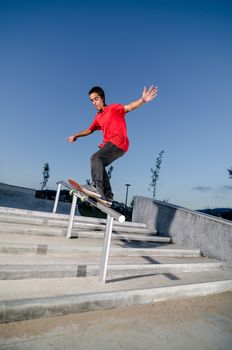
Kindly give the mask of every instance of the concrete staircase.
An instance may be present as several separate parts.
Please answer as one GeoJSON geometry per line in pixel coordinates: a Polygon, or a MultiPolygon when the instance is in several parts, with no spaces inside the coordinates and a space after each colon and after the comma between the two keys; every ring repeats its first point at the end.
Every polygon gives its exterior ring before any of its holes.
{"type": "Polygon", "coordinates": [[[232,272],[220,261],[201,256],[200,249],[188,249],[172,244],[169,237],[162,237],[151,231],[143,224],[126,222],[122,224],[114,223],[107,275],[107,283],[101,284],[98,280],[99,265],[102,252],[103,239],[106,220],[76,216],[74,222],[72,239],[66,239],[69,215],[0,207],[0,322],[6,322],[82,312],[102,308],[112,308],[153,302],[170,299],[204,295],[232,290],[232,272]]]}

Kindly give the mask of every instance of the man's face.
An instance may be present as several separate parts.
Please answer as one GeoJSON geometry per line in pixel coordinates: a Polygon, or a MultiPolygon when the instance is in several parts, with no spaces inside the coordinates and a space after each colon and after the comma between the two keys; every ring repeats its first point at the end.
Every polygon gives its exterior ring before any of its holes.
{"type": "Polygon", "coordinates": [[[99,111],[103,109],[104,107],[104,102],[102,98],[96,93],[95,92],[91,94],[90,95],[90,100],[93,104],[94,107],[99,111]]]}

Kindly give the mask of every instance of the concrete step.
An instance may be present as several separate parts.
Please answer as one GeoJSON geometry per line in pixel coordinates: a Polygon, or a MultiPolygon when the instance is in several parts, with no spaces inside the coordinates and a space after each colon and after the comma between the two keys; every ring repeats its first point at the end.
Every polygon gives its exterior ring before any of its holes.
{"type": "MultiPolygon", "coordinates": [[[[0,233],[17,233],[45,235],[61,235],[65,236],[67,232],[69,218],[67,215],[46,213],[42,212],[35,212],[26,210],[18,209],[4,208],[0,207],[0,233]]],[[[98,231],[105,232],[106,219],[102,219],[76,216],[75,216],[73,225],[72,236],[76,237],[81,231],[85,231],[85,237],[87,236],[87,232],[92,231],[98,231]]],[[[145,224],[126,222],[121,224],[114,220],[113,232],[118,233],[122,233],[152,235],[157,233],[147,228],[145,224]]]]}
{"type": "Polygon", "coordinates": [[[5,214],[12,215],[13,217],[18,215],[19,216],[23,216],[46,217],[63,219],[68,219],[70,215],[64,214],[41,211],[25,209],[11,208],[13,207],[6,207],[0,206],[0,216],[4,216],[5,214]]]}
{"type": "MultiPolygon", "coordinates": [[[[61,224],[54,222],[51,225],[49,222],[40,224],[38,223],[35,224],[34,219],[32,223],[28,223],[27,221],[15,222],[1,222],[0,228],[0,232],[7,233],[15,233],[19,232],[19,233],[43,235],[53,235],[55,236],[66,235],[68,226],[68,223],[64,222],[61,224]]],[[[105,229],[105,225],[101,224],[84,223],[80,222],[75,222],[73,226],[72,236],[76,237],[79,233],[86,232],[96,231],[100,232],[104,235],[105,229]]],[[[117,233],[132,234],[134,235],[139,234],[150,235],[155,236],[153,235],[157,234],[150,230],[145,228],[131,227],[127,226],[123,227],[114,225],[113,228],[113,233],[117,233]]]]}
{"type": "MultiPolygon", "coordinates": [[[[23,244],[19,247],[12,244],[11,247],[0,247],[0,254],[33,254],[42,256],[47,255],[66,255],[73,256],[71,255],[86,256],[93,255],[100,256],[102,252],[102,248],[85,247],[75,248],[64,248],[57,246],[49,247],[42,245],[27,246],[23,246],[23,244]]],[[[154,256],[161,257],[159,256],[176,257],[196,257],[200,256],[200,249],[179,249],[174,247],[166,248],[155,247],[151,248],[110,248],[110,256],[154,256]]]]}
{"type": "MultiPolygon", "coordinates": [[[[7,234],[10,235],[17,233],[23,235],[34,235],[57,236],[61,236],[66,237],[66,230],[57,228],[53,229],[45,227],[41,227],[38,229],[32,226],[27,227],[23,226],[22,228],[18,227],[16,228],[14,225],[5,227],[3,223],[0,230],[0,237],[7,234]]],[[[136,241],[144,242],[171,243],[171,237],[163,237],[151,234],[140,234],[113,232],[112,235],[112,240],[136,241]]],[[[104,231],[97,231],[73,230],[72,234],[72,238],[86,238],[99,239],[103,240],[104,236],[104,231]]]]}
{"type": "Polygon", "coordinates": [[[59,236],[65,236],[67,232],[67,228],[52,227],[32,225],[30,223],[29,225],[25,224],[13,223],[9,223],[1,222],[0,229],[0,234],[2,233],[6,235],[7,234],[15,233],[24,234],[42,235],[59,236]]]}
{"type": "MultiPolygon", "coordinates": [[[[0,280],[9,280],[43,278],[58,278],[81,277],[99,276],[99,264],[75,264],[69,265],[65,264],[59,265],[54,264],[48,265],[30,265],[0,265],[0,280]]],[[[112,278],[129,276],[135,278],[138,276],[152,274],[170,274],[186,272],[207,271],[217,271],[223,269],[225,266],[220,262],[214,262],[194,263],[190,262],[186,263],[182,263],[160,264],[155,264],[149,263],[145,264],[139,263],[141,264],[108,264],[107,271],[107,276],[112,278]]]]}
{"type": "MultiPolygon", "coordinates": [[[[40,236],[20,234],[14,234],[6,235],[0,234],[0,250],[1,254],[20,254],[18,255],[26,254],[44,256],[56,256],[60,255],[65,256],[101,256],[102,252],[103,239],[85,238],[71,239],[71,240],[64,237],[52,236],[40,236]]],[[[183,257],[199,257],[201,253],[199,249],[185,249],[184,247],[167,243],[159,242],[134,241],[132,240],[119,239],[111,241],[110,252],[110,256],[145,256],[143,257],[156,256],[183,257]]]]}
{"type": "MultiPolygon", "coordinates": [[[[95,265],[99,265],[101,257],[100,255],[68,255],[70,254],[62,255],[43,255],[42,260],[40,255],[24,254],[25,255],[11,254],[0,254],[0,266],[26,266],[39,265],[43,266],[50,265],[88,265],[90,264],[95,265]]],[[[109,255],[109,264],[114,265],[148,264],[175,264],[202,263],[206,263],[213,262],[211,263],[221,262],[216,259],[210,258],[206,258],[201,256],[193,257],[182,257],[152,256],[131,256],[109,255]]]]}
{"type": "Polygon", "coordinates": [[[64,280],[60,278],[51,279],[5,280],[0,281],[0,322],[7,322],[38,318],[80,313],[100,309],[109,309],[134,305],[144,304],[173,299],[180,299],[198,296],[203,296],[232,290],[232,271],[211,271],[180,273],[175,273],[175,278],[168,273],[142,276],[132,279],[127,277],[123,278],[108,279],[106,284],[99,284],[97,277],[73,278],[66,278],[64,284],[64,280]]]}
{"type": "MultiPolygon", "coordinates": [[[[172,238],[168,237],[164,237],[151,234],[145,234],[133,233],[135,232],[130,233],[112,232],[112,239],[115,240],[136,241],[138,241],[143,242],[141,241],[149,242],[170,243],[172,238]]],[[[92,231],[73,230],[73,234],[72,232],[73,237],[84,238],[96,238],[103,239],[104,237],[104,232],[92,231]]]]}
{"type": "MultiPolygon", "coordinates": [[[[38,211],[19,209],[4,207],[0,207],[0,221],[4,221],[4,218],[8,220],[9,219],[14,221],[15,219],[24,218],[25,220],[31,218],[48,220],[53,221],[63,221],[68,222],[69,218],[69,216],[70,215],[53,213],[38,211]]],[[[104,224],[106,223],[106,219],[90,217],[79,216],[75,216],[74,218],[74,222],[93,223],[100,224],[104,224]]],[[[140,223],[125,221],[124,223],[120,223],[116,221],[115,221],[113,226],[128,227],[126,226],[131,227],[146,228],[146,225],[144,223],[140,223]]]]}
{"type": "MultiPolygon", "coordinates": [[[[54,227],[55,226],[63,227],[67,227],[68,225],[69,218],[65,217],[66,218],[60,218],[45,216],[34,216],[5,214],[1,215],[0,213],[0,222],[8,224],[20,224],[40,226],[43,225],[54,227]]],[[[87,228],[91,229],[104,230],[105,228],[106,220],[102,219],[83,217],[76,216],[73,223],[74,227],[79,228],[87,228]]],[[[155,233],[147,228],[145,224],[136,223],[128,222],[120,223],[114,220],[114,229],[118,231],[129,232],[133,229],[134,232],[155,233]]]]}

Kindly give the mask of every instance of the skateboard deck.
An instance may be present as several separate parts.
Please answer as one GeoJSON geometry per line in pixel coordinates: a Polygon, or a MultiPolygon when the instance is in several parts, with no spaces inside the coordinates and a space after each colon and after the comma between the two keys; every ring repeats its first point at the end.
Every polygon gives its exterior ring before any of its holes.
{"type": "Polygon", "coordinates": [[[95,195],[91,193],[80,185],[80,184],[73,179],[68,179],[68,183],[73,187],[79,192],[79,197],[82,199],[87,199],[88,197],[109,207],[111,207],[112,203],[108,201],[104,200],[99,197],[99,195],[95,195]]]}

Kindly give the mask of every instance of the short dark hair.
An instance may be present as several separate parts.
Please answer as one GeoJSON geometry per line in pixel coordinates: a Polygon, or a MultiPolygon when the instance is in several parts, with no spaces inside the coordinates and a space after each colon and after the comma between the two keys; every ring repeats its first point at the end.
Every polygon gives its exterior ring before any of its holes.
{"type": "Polygon", "coordinates": [[[88,94],[89,96],[93,93],[97,93],[103,100],[105,106],[106,105],[105,102],[105,95],[104,91],[101,87],[97,86],[94,87],[90,89],[88,94]]]}

